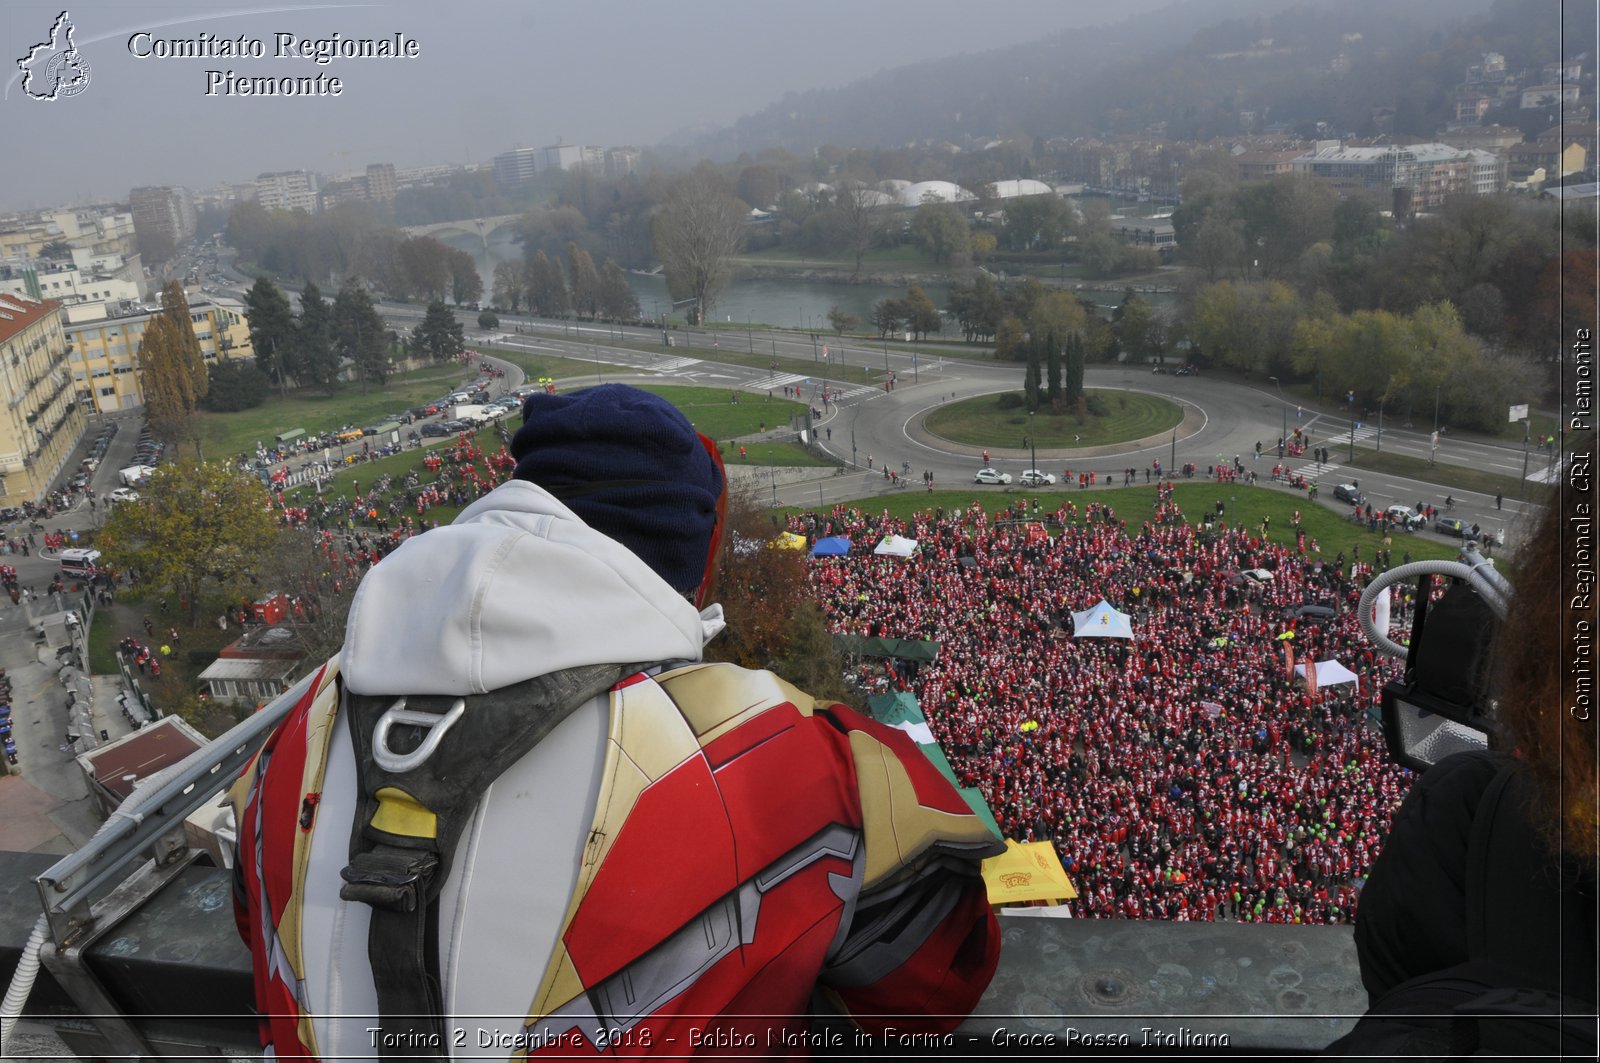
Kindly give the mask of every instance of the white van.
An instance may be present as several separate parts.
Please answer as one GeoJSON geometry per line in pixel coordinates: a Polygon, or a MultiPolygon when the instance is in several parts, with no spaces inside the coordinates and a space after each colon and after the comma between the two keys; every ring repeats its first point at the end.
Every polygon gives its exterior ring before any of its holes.
{"type": "Polygon", "coordinates": [[[156,471],[155,467],[144,465],[135,465],[120,469],[118,476],[123,486],[131,487],[136,486],[147,477],[156,471]]]}
{"type": "Polygon", "coordinates": [[[60,568],[64,575],[84,577],[92,577],[98,570],[98,563],[101,557],[101,551],[90,549],[70,548],[62,551],[60,557],[60,568]]]}

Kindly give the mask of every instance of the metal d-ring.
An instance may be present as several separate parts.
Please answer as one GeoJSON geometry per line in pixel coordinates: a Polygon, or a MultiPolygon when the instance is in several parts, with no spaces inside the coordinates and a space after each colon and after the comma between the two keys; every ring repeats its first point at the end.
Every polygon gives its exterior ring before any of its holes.
{"type": "Polygon", "coordinates": [[[425,762],[434,752],[451,726],[464,714],[465,700],[458,697],[447,712],[441,714],[405,709],[406,699],[403,695],[377,720],[372,737],[372,755],[376,763],[386,771],[397,774],[411,771],[425,762]],[[390,727],[399,724],[425,728],[428,733],[416,749],[404,754],[395,753],[388,747],[387,740],[390,727]]]}

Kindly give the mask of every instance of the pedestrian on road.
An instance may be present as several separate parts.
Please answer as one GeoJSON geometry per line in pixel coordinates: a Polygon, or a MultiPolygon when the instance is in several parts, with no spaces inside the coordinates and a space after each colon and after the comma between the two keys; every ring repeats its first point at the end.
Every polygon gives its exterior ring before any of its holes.
{"type": "Polygon", "coordinates": [[[1503,495],[1498,492],[1495,498],[1495,503],[1497,510],[1502,509],[1503,495]]]}

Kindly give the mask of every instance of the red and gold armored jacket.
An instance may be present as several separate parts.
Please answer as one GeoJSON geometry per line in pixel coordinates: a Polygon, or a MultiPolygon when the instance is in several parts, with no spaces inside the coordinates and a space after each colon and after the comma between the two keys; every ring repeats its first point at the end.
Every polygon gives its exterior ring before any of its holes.
{"type": "MultiPolygon", "coordinates": [[[[803,1055],[816,992],[866,1031],[941,1032],[954,1028],[977,1002],[998,961],[998,929],[987,904],[978,862],[1003,847],[907,736],[837,704],[820,704],[772,674],[718,664],[694,664],[653,676],[639,673],[613,687],[595,813],[556,943],[547,961],[530,963],[525,1017],[490,1036],[460,998],[435,1055],[584,1057],[707,1054],[803,1055]]],[[[318,674],[237,787],[239,927],[252,952],[265,1041],[278,1056],[317,1056],[318,1017],[304,1013],[307,985],[308,959],[328,942],[301,938],[311,828],[349,832],[349,822],[317,822],[328,738],[340,715],[336,667],[318,674]]]]}

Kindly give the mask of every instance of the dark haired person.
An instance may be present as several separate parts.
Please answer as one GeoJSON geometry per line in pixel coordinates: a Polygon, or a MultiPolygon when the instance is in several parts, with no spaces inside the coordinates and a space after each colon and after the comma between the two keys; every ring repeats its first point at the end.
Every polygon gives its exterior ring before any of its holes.
{"type": "Polygon", "coordinates": [[[467,508],[453,524],[407,541],[364,577],[352,606],[343,653],[315,674],[236,790],[238,918],[252,953],[263,1038],[277,1056],[413,1057],[618,1054],[679,1056],[709,1052],[792,1055],[803,1042],[817,992],[866,1028],[935,1033],[952,1029],[978,1000],[998,960],[998,934],[978,865],[1002,846],[906,736],[836,704],[820,704],[771,673],[700,662],[702,645],[722,627],[721,608],[709,604],[727,488],[717,449],[661,398],[610,384],[568,395],[532,395],[512,444],[515,477],[467,508]]]}
{"type": "Polygon", "coordinates": [[[1511,569],[1515,594],[1497,640],[1497,752],[1449,756],[1421,775],[1395,816],[1391,833],[1360,900],[1355,930],[1362,975],[1372,1007],[1353,1032],[1330,1047],[1329,1055],[1449,1058],[1472,1055],[1595,1055],[1597,932],[1596,868],[1600,855],[1600,778],[1594,718],[1577,716],[1579,671],[1571,668],[1572,636],[1585,631],[1591,644],[1597,615],[1593,603],[1562,593],[1571,576],[1561,535],[1593,511],[1594,496],[1569,490],[1551,503],[1511,569]]]}

